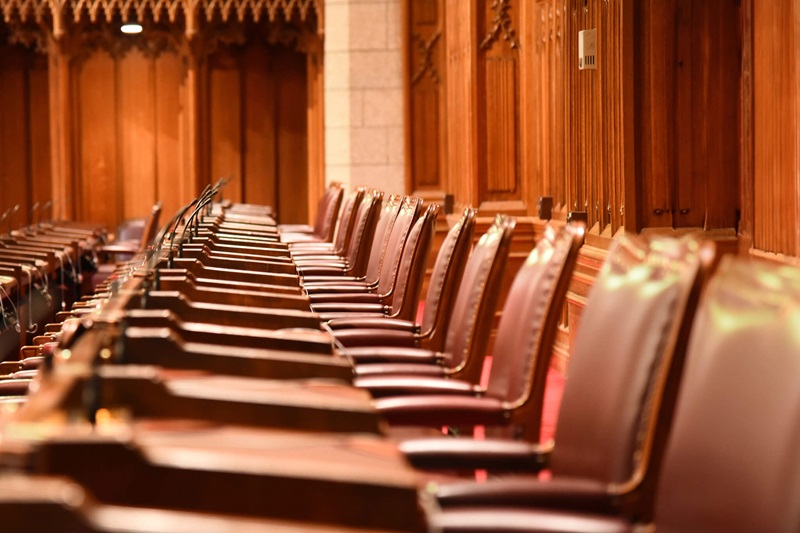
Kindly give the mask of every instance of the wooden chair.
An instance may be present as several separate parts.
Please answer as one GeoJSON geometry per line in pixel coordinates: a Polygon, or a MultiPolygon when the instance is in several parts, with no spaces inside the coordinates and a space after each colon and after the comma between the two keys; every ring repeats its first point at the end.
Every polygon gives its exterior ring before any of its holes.
{"type": "MultiPolygon", "coordinates": [[[[514,228],[516,223],[515,219],[498,215],[493,224],[474,248],[466,267],[454,304],[443,352],[414,348],[395,347],[377,350],[370,348],[357,349],[343,348],[343,352],[357,365],[374,362],[396,362],[437,364],[441,363],[448,367],[453,376],[477,383],[481,371],[499,295],[499,290],[514,228]]],[[[389,338],[383,330],[376,330],[373,338],[384,340],[389,338]]],[[[360,385],[362,378],[355,382],[360,385]]],[[[408,337],[400,335],[395,337],[408,337]]]]}
{"type": "Polygon", "coordinates": [[[390,338],[392,346],[421,347],[438,352],[443,349],[452,308],[470,253],[475,225],[475,209],[467,208],[457,223],[450,229],[440,247],[431,276],[425,301],[422,319],[419,324],[412,320],[390,319],[386,316],[366,318],[339,318],[329,321],[327,326],[332,329],[340,342],[346,346],[351,353],[360,351],[353,346],[370,346],[369,350],[375,350],[374,345],[390,338]]]}
{"type": "Polygon", "coordinates": [[[408,321],[413,318],[417,310],[422,280],[427,259],[432,243],[439,206],[431,203],[421,217],[412,225],[408,223],[413,217],[407,217],[403,222],[402,227],[395,225],[396,231],[392,234],[389,245],[391,252],[387,255],[376,292],[368,292],[335,294],[310,294],[312,310],[319,313],[319,318],[324,321],[345,317],[359,317],[364,318],[385,317],[408,321]],[[324,298],[322,304],[315,301],[324,298]]]}
{"type": "Polygon", "coordinates": [[[652,495],[679,385],[689,334],[700,291],[713,260],[713,251],[692,240],[657,240],[648,246],[637,238],[627,236],[616,243],[592,289],[581,320],[571,359],[555,436],[555,445],[492,439],[482,442],[454,438],[453,445],[428,439],[410,441],[402,447],[413,464],[485,468],[533,472],[504,477],[481,484],[467,482],[442,485],[436,495],[441,506],[450,509],[477,505],[518,506],[571,509],[647,519],[652,511],[652,495]],[[550,480],[539,480],[534,473],[546,467],[553,473],[550,480]]]}
{"type": "Polygon", "coordinates": [[[320,199],[314,225],[284,224],[278,225],[281,241],[286,243],[307,242],[331,242],[333,238],[338,214],[344,193],[342,185],[333,181],[320,199]]]}
{"type": "MultiPolygon", "coordinates": [[[[559,233],[549,227],[515,277],[509,292],[497,330],[491,373],[487,388],[465,380],[450,379],[445,371],[442,376],[416,375],[412,371],[402,375],[398,364],[383,376],[377,373],[357,379],[355,383],[383,396],[390,396],[397,392],[403,396],[376,400],[375,407],[391,425],[443,426],[506,425],[514,426],[529,439],[538,439],[547,372],[549,368],[554,341],[558,330],[558,321],[584,234],[583,225],[566,227],[559,233]]],[[[455,444],[449,438],[439,444],[455,444]]]]}

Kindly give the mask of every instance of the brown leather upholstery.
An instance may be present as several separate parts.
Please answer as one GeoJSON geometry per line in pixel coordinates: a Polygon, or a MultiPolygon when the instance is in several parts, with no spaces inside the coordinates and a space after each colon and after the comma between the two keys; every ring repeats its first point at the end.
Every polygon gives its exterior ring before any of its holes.
{"type": "MultiPolygon", "coordinates": [[[[511,238],[516,220],[499,215],[493,224],[481,238],[475,247],[466,266],[460,289],[456,298],[453,315],[445,344],[444,359],[453,376],[471,383],[477,383],[482,366],[496,307],[499,290],[510,245],[511,238]]],[[[370,389],[374,394],[379,394],[378,389],[397,391],[394,387],[385,387],[384,383],[369,382],[370,377],[356,380],[357,385],[370,389]]],[[[348,350],[344,352],[359,362],[359,357],[348,350]]],[[[370,355],[366,355],[361,361],[369,360],[370,355]]]]}
{"type": "Polygon", "coordinates": [[[304,288],[314,302],[339,301],[347,301],[346,295],[357,291],[384,294],[390,292],[394,279],[393,262],[395,257],[399,257],[403,244],[414,220],[416,219],[421,202],[418,198],[393,195],[384,207],[375,232],[366,275],[363,279],[350,276],[306,276],[303,281],[304,288]]]}
{"type": "MultiPolygon", "coordinates": [[[[665,441],[680,375],[688,332],[704,274],[712,258],[694,241],[658,240],[649,247],[637,239],[627,236],[615,244],[593,288],[582,317],[570,362],[555,439],[549,462],[559,497],[555,499],[545,483],[532,476],[495,481],[480,486],[468,483],[442,486],[439,493],[440,503],[445,506],[473,505],[491,499],[499,505],[518,505],[522,500],[535,507],[541,501],[552,507],[580,508],[587,500],[586,480],[594,482],[599,491],[593,498],[606,502],[607,510],[626,513],[630,516],[648,516],[661,447],[665,441]]],[[[530,465],[532,456],[545,460],[540,450],[530,449],[521,455],[530,465]]]]}
{"type": "MultiPolygon", "coordinates": [[[[431,276],[421,324],[405,320],[392,320],[363,318],[353,319],[334,319],[328,323],[329,327],[337,331],[336,336],[345,346],[372,346],[377,343],[382,344],[386,338],[385,331],[373,331],[389,329],[408,332],[401,346],[422,346],[430,350],[439,351],[443,349],[453,303],[470,254],[475,224],[475,210],[467,207],[464,211],[462,218],[450,229],[439,250],[431,276]]],[[[365,350],[349,348],[351,353],[365,350]]]]}
{"type": "Polygon", "coordinates": [[[318,207],[315,222],[313,226],[293,224],[284,224],[278,225],[282,242],[294,242],[309,241],[332,242],[337,217],[343,197],[343,190],[340,183],[332,182],[321,197],[318,207]]]}
{"type": "Polygon", "coordinates": [[[298,243],[290,244],[290,248],[293,256],[299,256],[305,254],[311,254],[323,252],[327,252],[343,254],[349,245],[349,240],[354,226],[356,206],[360,204],[366,192],[366,188],[359,188],[354,191],[342,202],[340,215],[337,222],[334,239],[332,243],[318,243],[314,242],[308,243],[298,243]]]}
{"type": "MultiPolygon", "coordinates": [[[[799,395],[800,365],[797,325],[800,314],[800,276],[795,268],[725,257],[715,277],[711,280],[695,320],[673,427],[656,496],[655,532],[703,532],[800,531],[800,464],[798,460],[800,407],[799,395]]],[[[630,525],[617,524],[615,529],[605,517],[505,508],[486,511],[473,508],[446,512],[433,520],[432,527],[449,532],[496,531],[490,525],[494,519],[513,523],[514,531],[567,531],[581,532],[634,530],[630,525]]]]}
{"type": "MultiPolygon", "coordinates": [[[[402,381],[413,384],[415,394],[428,388],[428,393],[412,398],[396,398],[382,399],[375,402],[376,407],[392,424],[433,425],[515,424],[524,427],[530,438],[538,436],[546,376],[558,324],[558,312],[562,307],[584,233],[583,227],[567,226],[558,234],[551,228],[547,230],[517,274],[511,287],[503,311],[493,352],[495,356],[488,386],[485,390],[472,384],[467,388],[464,381],[439,378],[408,377],[402,381]],[[458,394],[464,397],[441,396],[436,393],[458,394]]],[[[387,377],[384,382],[388,384],[400,378],[387,377]]],[[[355,382],[374,381],[367,378],[355,382]]]]}
{"type": "Polygon", "coordinates": [[[378,286],[375,294],[331,294],[323,303],[317,303],[315,295],[311,295],[312,309],[320,314],[320,318],[325,321],[346,316],[362,315],[368,318],[372,316],[387,316],[404,320],[410,320],[416,312],[424,269],[432,243],[438,209],[438,204],[431,204],[421,218],[411,227],[415,209],[407,209],[402,212],[389,240],[389,247],[378,286]],[[371,303],[375,311],[371,312],[360,305],[353,305],[349,302],[371,303]],[[338,297],[349,303],[334,302],[338,297]]]}
{"type": "Polygon", "coordinates": [[[800,275],[796,268],[725,257],[716,277],[711,281],[695,323],[673,428],[656,497],[656,519],[659,532],[698,531],[800,531],[800,364],[800,275]]]}
{"type": "Polygon", "coordinates": [[[345,252],[341,257],[342,262],[335,260],[330,261],[294,257],[298,272],[302,275],[318,275],[343,273],[358,276],[364,276],[367,266],[370,246],[372,242],[379,215],[383,193],[376,191],[370,191],[364,195],[356,210],[354,218],[354,227],[345,252]]]}

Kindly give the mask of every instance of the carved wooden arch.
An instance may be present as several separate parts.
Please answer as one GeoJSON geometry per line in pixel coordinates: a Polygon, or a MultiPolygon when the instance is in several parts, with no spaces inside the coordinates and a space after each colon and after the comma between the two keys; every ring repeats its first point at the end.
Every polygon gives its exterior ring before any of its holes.
{"type": "Polygon", "coordinates": [[[201,19],[207,22],[237,20],[241,22],[251,20],[258,22],[264,18],[274,22],[282,17],[286,22],[296,19],[305,22],[315,15],[318,22],[317,27],[321,33],[323,15],[322,0],[0,0],[0,11],[7,24],[16,21],[24,23],[31,21],[41,24],[48,20],[52,23],[52,33],[57,40],[66,33],[66,21],[70,19],[79,24],[86,16],[92,23],[103,19],[110,24],[117,16],[124,20],[149,18],[157,23],[166,18],[173,24],[182,16],[185,23],[186,38],[192,39],[198,32],[201,19]]]}

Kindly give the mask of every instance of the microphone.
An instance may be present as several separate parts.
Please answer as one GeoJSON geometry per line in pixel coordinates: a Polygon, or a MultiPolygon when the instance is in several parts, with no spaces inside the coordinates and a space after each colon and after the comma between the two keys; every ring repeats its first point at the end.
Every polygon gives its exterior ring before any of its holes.
{"type": "Polygon", "coordinates": [[[36,211],[39,209],[40,203],[39,201],[36,201],[33,205],[30,211],[30,221],[27,232],[30,233],[33,225],[33,223],[35,216],[36,211]]]}
{"type": "Polygon", "coordinates": [[[53,201],[49,200],[43,205],[43,206],[41,210],[40,211],[40,215],[39,220],[37,226],[40,227],[43,221],[45,211],[49,210],[47,209],[52,209],[53,203],[53,201]]]}
{"type": "MultiPolygon", "coordinates": [[[[194,210],[188,219],[183,229],[180,242],[178,245],[178,258],[182,257],[183,244],[184,244],[187,229],[191,227],[193,221],[201,210],[212,201],[213,195],[201,201],[194,210]]],[[[189,238],[191,240],[192,233],[189,238]]]]}
{"type": "Polygon", "coordinates": [[[10,237],[12,233],[12,231],[11,227],[14,214],[20,209],[20,205],[16,204],[10,211],[8,214],[7,232],[10,237]]]}
{"type": "Polygon", "coordinates": [[[198,203],[205,195],[210,187],[210,185],[207,185],[202,194],[191,202],[181,210],[174,224],[170,240],[168,256],[168,268],[172,268],[174,261],[174,241],[177,234],[177,226],[178,226],[188,210],[198,203]]]}

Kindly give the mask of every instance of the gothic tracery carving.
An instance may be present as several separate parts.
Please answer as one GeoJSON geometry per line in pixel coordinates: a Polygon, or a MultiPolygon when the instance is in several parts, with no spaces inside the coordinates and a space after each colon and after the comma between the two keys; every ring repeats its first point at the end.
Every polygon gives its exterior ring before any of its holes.
{"type": "Polygon", "coordinates": [[[52,19],[53,33],[57,38],[64,34],[64,20],[70,17],[78,24],[86,16],[92,22],[103,19],[110,24],[118,15],[122,20],[135,19],[141,20],[150,19],[157,23],[166,16],[173,23],[181,13],[186,23],[186,34],[191,37],[197,33],[198,18],[204,17],[207,22],[227,21],[234,16],[240,22],[250,19],[256,22],[265,17],[271,22],[276,22],[281,15],[285,21],[297,20],[306,22],[313,13],[320,21],[322,17],[322,0],[0,0],[0,12],[7,24],[13,21],[42,23],[48,18],[52,19]]]}
{"type": "Polygon", "coordinates": [[[481,50],[488,50],[497,39],[502,35],[502,39],[506,41],[512,49],[518,49],[520,44],[515,31],[513,27],[511,17],[509,12],[511,8],[510,0],[492,0],[491,8],[494,13],[492,20],[493,25],[483,40],[480,44],[481,50]]]}

